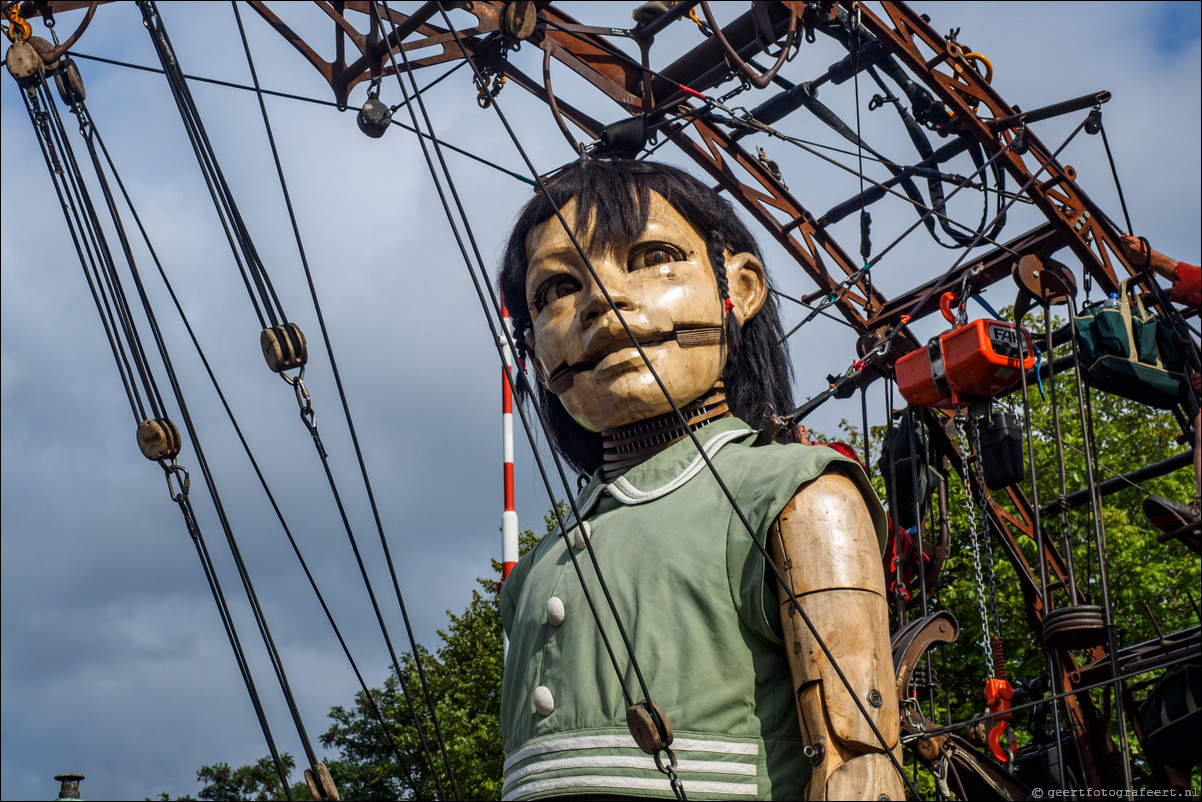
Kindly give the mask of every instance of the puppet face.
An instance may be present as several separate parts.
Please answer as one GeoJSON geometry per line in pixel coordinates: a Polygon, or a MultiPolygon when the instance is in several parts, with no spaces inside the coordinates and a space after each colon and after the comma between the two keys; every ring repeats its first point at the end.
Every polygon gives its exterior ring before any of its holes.
{"type": "MultiPolygon", "coordinates": [[[[532,326],[526,341],[540,381],[555,391],[571,416],[588,430],[601,431],[669,412],[672,408],[558,219],[553,217],[532,230],[525,241],[529,263],[525,285],[532,326]]],[[[727,354],[718,337],[726,314],[703,236],[658,194],[652,193],[648,224],[632,245],[615,248],[595,241],[587,254],[593,268],[675,402],[682,406],[706,394],[721,377],[727,354]]],[[[751,253],[727,254],[725,266],[734,314],[740,323],[759,311],[767,291],[762,267],[751,253]]],[[[565,206],[562,213],[569,226],[575,226],[575,200],[565,206]]]]}

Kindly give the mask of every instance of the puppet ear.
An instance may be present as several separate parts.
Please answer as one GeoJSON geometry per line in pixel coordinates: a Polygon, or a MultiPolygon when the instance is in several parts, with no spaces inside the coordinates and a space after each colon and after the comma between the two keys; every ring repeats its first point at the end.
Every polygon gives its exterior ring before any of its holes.
{"type": "Polygon", "coordinates": [[[764,267],[756,256],[748,252],[727,255],[725,264],[730,298],[733,303],[733,311],[739,324],[743,325],[760,311],[767,298],[768,286],[764,267]]]}

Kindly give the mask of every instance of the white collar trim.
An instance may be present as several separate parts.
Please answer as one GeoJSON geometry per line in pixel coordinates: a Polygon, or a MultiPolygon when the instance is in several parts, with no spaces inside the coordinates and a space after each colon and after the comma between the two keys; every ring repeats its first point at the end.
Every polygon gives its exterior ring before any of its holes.
{"type": "MultiPolygon", "coordinates": [[[[657,488],[649,490],[641,490],[633,485],[625,476],[620,477],[610,484],[600,484],[577,506],[581,516],[587,516],[602,492],[609,492],[611,496],[621,503],[629,505],[644,503],[663,496],[684,485],[705,467],[705,460],[699,452],[676,477],[657,488]]],[[[722,447],[753,432],[750,426],[722,432],[703,444],[705,456],[712,458],[722,447]]]]}

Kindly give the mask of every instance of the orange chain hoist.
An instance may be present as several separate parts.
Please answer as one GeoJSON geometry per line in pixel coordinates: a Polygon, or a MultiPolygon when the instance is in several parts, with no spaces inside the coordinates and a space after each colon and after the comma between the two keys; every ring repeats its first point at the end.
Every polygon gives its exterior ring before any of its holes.
{"type": "Polygon", "coordinates": [[[976,399],[991,398],[1013,386],[1020,380],[1019,370],[1029,370],[1036,362],[1030,333],[1015,324],[999,320],[982,319],[958,323],[951,306],[957,301],[957,293],[945,292],[940,301],[941,312],[953,328],[934,337],[926,345],[899,358],[896,363],[896,380],[903,398],[910,404],[948,408],[976,399]]]}

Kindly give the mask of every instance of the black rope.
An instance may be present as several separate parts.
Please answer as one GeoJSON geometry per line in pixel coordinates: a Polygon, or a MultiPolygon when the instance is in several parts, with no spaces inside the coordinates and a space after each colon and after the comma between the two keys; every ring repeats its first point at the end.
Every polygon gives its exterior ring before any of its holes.
{"type": "Polygon", "coordinates": [[[224,176],[169,38],[154,0],[139,0],[138,4],[143,16],[143,20],[164,70],[170,88],[227,237],[262,328],[275,327],[288,320],[224,176]]]}
{"type": "MultiPolygon", "coordinates": [[[[90,247],[97,261],[93,263],[98,287],[105,300],[106,313],[115,334],[119,330],[124,339],[118,338],[123,356],[128,353],[124,361],[135,397],[139,398],[137,412],[142,416],[139,421],[147,416],[132,378],[136,372],[153,417],[163,417],[165,406],[152,372],[141,337],[133,320],[131,309],[117,273],[116,265],[104,234],[100,218],[83,181],[83,175],[67,137],[66,130],[48,89],[43,83],[41,90],[48,117],[53,123],[49,128],[58,144],[67,167],[65,171],[83,211],[90,247]]],[[[123,251],[128,260],[130,256],[128,245],[123,242],[123,251]]],[[[81,132],[89,129],[81,119],[81,132]]],[[[123,233],[117,221],[118,235],[123,233]]]]}
{"type": "MultiPolygon", "coordinates": [[[[440,139],[442,146],[486,166],[515,178],[527,184],[534,184],[531,179],[488,160],[478,155],[440,139]]],[[[71,56],[136,70],[165,75],[166,71],[162,69],[71,51],[71,56]]],[[[276,90],[262,89],[261,94],[302,102],[345,110],[344,106],[334,101],[328,101],[276,90]]],[[[181,75],[188,81],[205,83],[254,93],[257,88],[233,82],[184,73],[181,75]]],[[[465,64],[461,61],[421,89],[422,94],[449,77],[465,64]]],[[[416,131],[393,118],[392,124],[428,139],[438,139],[431,134],[416,131]]],[[[403,104],[399,104],[391,110],[396,111],[403,104]]]]}
{"type": "MultiPolygon", "coordinates": [[[[501,342],[494,319],[490,314],[483,287],[487,287],[497,319],[501,316],[500,305],[487,278],[487,271],[465,211],[447,166],[435,140],[434,147],[451,193],[481,272],[483,282],[477,277],[447,200],[437,171],[423,142],[420,143],[445,211],[485,313],[485,317],[497,343],[501,342]]],[[[560,527],[560,532],[568,546],[567,551],[581,584],[582,590],[614,669],[628,707],[634,704],[610,641],[601,622],[595,603],[584,579],[583,572],[571,543],[567,542],[569,529],[557,505],[553,503],[552,508],[560,527]]],[[[637,676],[642,679],[629,641],[622,627],[619,615],[603,579],[590,543],[586,539],[587,549],[601,583],[602,589],[623,639],[637,676]]],[[[558,455],[552,454],[572,513],[578,525],[583,525],[584,517],[579,511],[558,455]]],[[[541,458],[534,449],[536,463],[549,495],[554,499],[554,493],[541,458]]],[[[533,443],[534,438],[523,405],[518,404],[518,412],[527,435],[533,443]]],[[[433,129],[424,101],[419,97],[417,101],[427,127],[433,129]]],[[[501,327],[511,351],[517,353],[517,348],[508,329],[501,327]]],[[[520,396],[523,389],[533,392],[533,388],[513,387],[513,378],[508,371],[504,371],[507,380],[520,396]]],[[[415,80],[405,52],[401,48],[401,55],[415,88],[415,80]]],[[[395,64],[395,56],[390,53],[402,92],[408,95],[395,64]]],[[[540,411],[536,410],[544,435],[549,431],[540,411]]],[[[641,683],[645,698],[651,698],[645,683],[641,683]]],[[[410,106],[414,128],[418,127],[418,122],[410,106]]],[[[382,5],[391,19],[391,15],[386,2],[382,5]]],[[[522,382],[528,382],[524,374],[520,374],[522,382]]],[[[504,360],[503,353],[499,350],[499,356],[504,360]]]]}
{"type": "Polygon", "coordinates": [[[1117,171],[1117,167],[1110,147],[1106,131],[1100,117],[1100,111],[1099,109],[1098,127],[1101,134],[1104,147],[1126,224],[1126,232],[1132,235],[1134,232],[1121,184],[1117,171]]]}
{"type": "MultiPolygon", "coordinates": [[[[447,214],[447,219],[451,222],[452,230],[469,271],[472,282],[476,288],[477,296],[481,303],[488,325],[499,344],[504,340],[513,352],[517,352],[517,345],[513,340],[512,333],[505,327],[501,327],[505,337],[498,333],[498,328],[495,324],[494,317],[489,315],[488,301],[492,302],[493,311],[496,317],[500,318],[500,303],[488,280],[487,269],[484,265],[482,257],[464,209],[446,167],[446,162],[439,157],[442,167],[447,175],[447,182],[450,188],[460,216],[463,220],[465,231],[468,236],[475,255],[476,264],[480,269],[483,281],[476,274],[474,265],[459,234],[457,222],[452,213],[432,161],[427,153],[427,161],[435,181],[435,187],[438,191],[447,214]],[[484,295],[484,286],[488,289],[488,300],[484,295]]],[[[628,706],[633,706],[633,698],[630,694],[611,643],[603,625],[593,597],[588,588],[588,584],[584,582],[583,570],[576,555],[576,550],[567,539],[568,527],[558,506],[553,504],[552,509],[555,517],[559,523],[560,533],[569,547],[567,552],[581,584],[581,588],[597,627],[600,636],[610,660],[628,706]]],[[[577,508],[575,497],[557,453],[552,452],[552,457],[559,474],[560,480],[563,484],[566,498],[573,516],[578,523],[585,520],[577,508]]],[[[549,495],[554,499],[554,492],[541,457],[535,447],[534,453],[536,465],[549,495]]],[[[512,376],[505,372],[512,389],[520,395],[525,392],[535,393],[524,373],[519,373],[522,385],[514,387],[512,376]]],[[[517,409],[527,436],[532,443],[535,439],[529,421],[525,414],[525,408],[524,404],[518,404],[517,409]]],[[[543,434],[547,435],[549,426],[542,416],[542,410],[535,409],[543,434]]],[[[420,99],[417,103],[429,125],[429,118],[423,103],[420,99]]],[[[618,617],[612,599],[608,599],[615,621],[618,617]]],[[[596,559],[591,548],[591,543],[588,543],[588,550],[596,568],[596,559]]],[[[408,60],[405,53],[401,50],[401,58],[408,60]]],[[[498,353],[504,363],[504,355],[499,349],[498,353]]],[[[627,641],[627,653],[631,652],[627,641]]],[[[435,150],[438,150],[438,143],[435,142],[435,150]]],[[[422,143],[423,153],[427,152],[422,143]]],[[[403,83],[400,90],[405,91],[403,83]]],[[[415,116],[413,123],[418,124],[415,116]]],[[[384,10],[388,11],[387,3],[384,10]]],[[[410,78],[412,82],[412,72],[410,78]]]]}
{"type": "MultiPolygon", "coordinates": [[[[407,632],[412,654],[432,722],[438,735],[438,740],[457,800],[459,796],[421,657],[400,588],[395,568],[383,529],[350,412],[341,383],[327,329],[325,325],[311,272],[272,131],[246,35],[236,3],[232,3],[233,10],[257,95],[266,131],[302,265],[308,284],[334,374],[372,509],[376,520],[391,579],[407,632]]],[[[309,424],[336,504],[389,649],[395,670],[426,757],[430,764],[440,798],[445,793],[414,706],[404,677],[355,538],[325,451],[321,446],[315,427],[309,424]]]]}
{"type": "MultiPolygon", "coordinates": [[[[487,277],[487,271],[470,225],[441,155],[440,160],[473,252],[475,263],[469,255],[459,231],[459,225],[454,216],[433,163],[421,142],[436,188],[485,315],[486,322],[498,345],[498,354],[504,365],[504,354],[499,344],[503,341],[513,354],[517,352],[517,345],[507,327],[497,327],[495,320],[501,318],[501,305],[487,277]],[[489,315],[489,300],[495,317],[489,315]],[[480,277],[475,272],[478,265],[480,277]],[[485,287],[489,297],[485,298],[485,287]]],[[[571,543],[567,541],[568,526],[558,506],[552,503],[552,511],[559,526],[561,536],[569,546],[568,551],[587,603],[616,675],[628,706],[632,706],[634,701],[628,690],[610,640],[601,622],[594,599],[583,578],[583,571],[571,543]]],[[[584,520],[575,503],[575,494],[571,488],[558,454],[551,452],[562,484],[570,511],[577,522],[584,520]]],[[[518,372],[520,383],[515,385],[509,371],[503,371],[512,391],[520,397],[524,394],[534,395],[534,390],[524,372],[518,372]]],[[[532,449],[540,476],[550,498],[555,499],[555,493],[538,449],[532,449]]],[[[523,404],[516,404],[527,438],[533,443],[536,439],[523,404]]],[[[543,437],[549,437],[549,426],[537,404],[534,408],[543,437]]],[[[419,101],[419,105],[425,117],[424,105],[419,101]]],[[[401,56],[407,61],[407,57],[402,49],[401,56]]],[[[433,139],[437,153],[438,142],[433,139]]],[[[412,120],[417,124],[416,115],[412,120]]],[[[407,92],[402,83],[402,91],[407,92]]]]}
{"type": "Polygon", "coordinates": [[[774,288],[769,291],[776,297],[789,301],[802,307],[809,311],[815,311],[819,315],[833,322],[856,331],[856,327],[850,322],[842,318],[831,314],[823,309],[817,309],[813,304],[805,302],[803,299],[795,298],[774,288]]]}
{"type": "MultiPolygon", "coordinates": [[[[172,301],[238,438],[314,593],[321,606],[373,712],[385,733],[388,733],[388,726],[356,663],[308,566],[259,465],[209,361],[170,281],[128,192],[98,131],[96,140],[144,242],[172,301]]],[[[390,736],[390,745],[416,794],[416,787],[409,768],[394,741],[390,736]]]]}
{"type": "MultiPolygon", "coordinates": [[[[235,629],[230,611],[213,566],[189,500],[186,495],[186,485],[181,485],[181,492],[173,495],[173,499],[180,505],[189,533],[197,548],[208,583],[212,592],[238,664],[270,751],[278,774],[288,797],[292,798],[286,782],[286,774],[272,735],[243,649],[235,629]]],[[[54,110],[53,101],[43,79],[39,87],[45,102],[50,109],[57,128],[55,136],[70,168],[71,184],[78,192],[78,203],[87,209],[97,227],[92,232],[98,236],[98,244],[103,244],[103,235],[99,227],[95,212],[73,152],[61,121],[54,110]]],[[[203,457],[199,443],[196,439],[182,398],[151,311],[146,307],[146,312],[156,339],[177,399],[181,407],[203,467],[203,457]]],[[[98,176],[106,195],[106,200],[113,215],[114,225],[120,233],[122,228],[102,173],[99,168],[91,142],[88,138],[89,149],[93,154],[98,176]]],[[[90,123],[86,123],[86,110],[81,109],[81,124],[90,127],[90,123]]],[[[216,505],[220,503],[210,483],[209,487],[216,505]]],[[[98,303],[98,309],[103,320],[106,315],[105,309],[98,303]]],[[[31,114],[37,133],[44,132],[31,114]]],[[[130,264],[131,272],[138,283],[135,265],[130,264]]],[[[140,295],[145,303],[146,298],[139,283],[140,295]]],[[[47,164],[51,169],[53,181],[54,170],[48,159],[47,164]]],[[[112,278],[118,280],[113,267],[112,278]]],[[[108,254],[107,245],[103,245],[104,253],[108,254]]],[[[135,417],[140,411],[134,406],[135,417]]],[[[67,203],[63,211],[67,213],[67,203]]],[[[227,523],[222,515],[223,524],[227,523]]],[[[208,479],[206,469],[206,484],[208,479]]],[[[68,218],[69,229],[71,222],[68,218]]]]}
{"type": "Polygon", "coordinates": [[[117,328],[100,275],[90,234],[91,230],[86,224],[75,200],[74,176],[62,169],[53,146],[51,130],[44,120],[46,113],[41,107],[39,96],[22,95],[34,126],[36,136],[64,215],[84,276],[98,312],[136,423],[140,423],[145,417],[140,394],[134,381],[123,341],[117,337],[117,328]],[[70,182],[60,181],[57,177],[66,174],[70,182]]]}
{"type": "MultiPolygon", "coordinates": [[[[921,309],[955,271],[984,235],[979,232],[977,238],[967,246],[962,254],[940,278],[930,284],[929,288],[923,296],[909,308],[911,312],[921,309]]],[[[1026,192],[1039,177],[1085,126],[1087,122],[1083,120],[1069,135],[1059,147],[1033,172],[1019,192],[1026,192]]],[[[990,158],[990,162],[1009,150],[1009,146],[1000,149],[990,158]]],[[[1007,203],[1005,207],[998,212],[998,216],[1004,215],[1013,201],[1007,203]]]]}
{"type": "Polygon", "coordinates": [[[1156,670],[1164,669],[1197,660],[1197,653],[1185,655],[1151,667],[1120,674],[1097,682],[1075,688],[1070,691],[1056,693],[1032,701],[1014,705],[1006,711],[986,713],[955,723],[923,731],[919,733],[903,737],[903,743],[907,744],[911,742],[971,728],[983,723],[992,721],[999,716],[1029,709],[1041,704],[1060,701],[1111,685],[1115,685],[1156,670]]]}
{"type": "MultiPolygon", "coordinates": [[[[318,762],[300,716],[278,651],[231,529],[226,521],[224,511],[188,411],[162,336],[118,215],[115,201],[103,172],[93,138],[86,138],[100,185],[111,213],[128,260],[128,265],[166,371],[185,421],[207,484],[222,521],[223,527],[250,602],[251,608],[299,735],[311,765],[318,762]]],[[[81,124],[87,116],[84,107],[80,102],[81,124]]]]}

